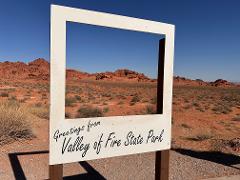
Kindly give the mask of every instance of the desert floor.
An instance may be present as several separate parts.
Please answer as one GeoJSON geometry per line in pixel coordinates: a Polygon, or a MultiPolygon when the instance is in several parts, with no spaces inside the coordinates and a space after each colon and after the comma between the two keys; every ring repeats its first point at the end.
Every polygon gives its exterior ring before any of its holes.
{"type": "MultiPolygon", "coordinates": [[[[240,88],[228,88],[197,86],[175,86],[173,94],[172,144],[171,157],[171,179],[202,179],[212,177],[217,177],[228,175],[240,174],[240,88]]],[[[49,96],[49,84],[44,82],[12,82],[2,81],[0,89],[1,110],[0,155],[0,179],[48,179],[48,142],[49,96]],[[18,121],[11,121],[11,119],[18,119],[18,121]]],[[[156,84],[151,82],[142,83],[93,81],[82,81],[68,81],[66,96],[66,117],[71,118],[137,114],[146,114],[155,113],[156,109],[156,84]]],[[[69,177],[65,179],[84,177],[104,179],[154,179],[154,153],[141,154],[96,160],[92,161],[69,164],[64,165],[64,176],[69,177]]]]}

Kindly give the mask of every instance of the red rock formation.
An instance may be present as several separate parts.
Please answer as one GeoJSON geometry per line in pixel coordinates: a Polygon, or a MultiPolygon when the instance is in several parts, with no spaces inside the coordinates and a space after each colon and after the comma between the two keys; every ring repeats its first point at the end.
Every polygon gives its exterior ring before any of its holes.
{"type": "Polygon", "coordinates": [[[234,84],[222,79],[217,79],[216,81],[212,82],[210,82],[211,87],[212,86],[219,87],[227,87],[235,85],[234,84]]]}
{"type": "MultiPolygon", "coordinates": [[[[0,62],[0,79],[13,80],[38,80],[49,81],[50,73],[50,66],[49,62],[41,58],[40,58],[28,63],[18,62],[20,61],[14,62],[10,62],[6,61],[4,62],[0,62]]],[[[138,73],[138,72],[126,69],[119,69],[113,72],[107,72],[90,74],[85,72],[81,72],[76,70],[71,69],[67,69],[66,74],[68,80],[78,80],[83,79],[100,80],[115,81],[152,82],[156,82],[156,80],[149,78],[142,73],[138,73]]],[[[200,79],[193,80],[178,76],[174,77],[174,85],[181,86],[206,86],[223,87],[240,86],[239,84],[234,84],[222,79],[219,79],[213,82],[206,82],[200,79]]]]}

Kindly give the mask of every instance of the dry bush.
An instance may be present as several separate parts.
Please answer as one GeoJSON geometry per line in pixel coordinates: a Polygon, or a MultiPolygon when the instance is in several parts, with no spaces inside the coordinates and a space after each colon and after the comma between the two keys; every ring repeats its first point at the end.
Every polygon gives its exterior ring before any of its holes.
{"type": "Polygon", "coordinates": [[[30,107],[29,112],[30,110],[30,113],[42,119],[49,119],[49,109],[48,107],[38,106],[32,106],[34,107],[30,107]]]}
{"type": "Polygon", "coordinates": [[[81,97],[78,95],[76,95],[74,96],[77,101],[81,101],[81,97]]]}
{"type": "Polygon", "coordinates": [[[104,107],[103,110],[104,113],[107,113],[109,111],[109,107],[104,107]]]}
{"type": "Polygon", "coordinates": [[[202,141],[207,140],[212,138],[213,136],[209,134],[201,134],[194,136],[185,138],[188,140],[197,141],[202,141]]]}
{"type": "Polygon", "coordinates": [[[138,95],[136,93],[132,98],[130,102],[130,104],[131,106],[135,104],[140,101],[140,99],[138,95]]]}
{"type": "Polygon", "coordinates": [[[240,115],[238,115],[231,120],[235,121],[239,121],[240,123],[240,115]]]}
{"type": "Polygon", "coordinates": [[[153,104],[157,104],[157,96],[154,96],[151,100],[152,105],[153,104]]]}
{"type": "Polygon", "coordinates": [[[240,138],[236,138],[232,139],[219,139],[215,141],[214,142],[212,145],[213,150],[218,151],[230,150],[230,152],[235,153],[232,151],[239,152],[240,150],[240,138]]]}
{"type": "Polygon", "coordinates": [[[32,130],[28,121],[28,117],[26,111],[15,101],[10,101],[8,102],[0,103],[0,145],[3,144],[9,143],[13,140],[24,139],[28,139],[34,137],[32,130]]]}
{"type": "Polygon", "coordinates": [[[17,100],[16,96],[12,96],[7,99],[10,101],[16,101],[17,100]]]}
{"type": "Polygon", "coordinates": [[[71,107],[75,105],[73,104],[77,102],[77,100],[75,98],[71,97],[66,97],[65,102],[65,106],[67,107],[71,107]]]}
{"type": "Polygon", "coordinates": [[[231,112],[232,112],[231,108],[225,104],[220,104],[216,105],[213,109],[212,107],[212,111],[213,111],[217,114],[227,114],[231,112]]]}
{"type": "Polygon", "coordinates": [[[101,109],[92,107],[90,106],[85,106],[81,107],[78,109],[76,118],[81,118],[96,117],[102,117],[103,115],[103,113],[101,109]]]}
{"type": "Polygon", "coordinates": [[[147,105],[146,108],[146,114],[156,114],[156,108],[152,105],[147,105]]]}
{"type": "Polygon", "coordinates": [[[9,94],[6,92],[2,92],[0,95],[2,97],[9,97],[9,94]]]}
{"type": "Polygon", "coordinates": [[[188,129],[190,129],[192,127],[187,124],[183,123],[182,122],[181,127],[188,129]]]}

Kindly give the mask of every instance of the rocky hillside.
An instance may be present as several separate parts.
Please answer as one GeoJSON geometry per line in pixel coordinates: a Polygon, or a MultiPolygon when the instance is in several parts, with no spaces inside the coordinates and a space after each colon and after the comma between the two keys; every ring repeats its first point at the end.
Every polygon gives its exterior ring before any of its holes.
{"type": "MultiPolygon", "coordinates": [[[[50,76],[50,66],[49,62],[44,59],[40,58],[28,63],[19,62],[10,62],[6,61],[4,62],[0,62],[0,79],[5,80],[33,80],[48,81],[50,76]]],[[[67,69],[67,80],[77,80],[86,79],[102,81],[106,80],[107,81],[119,81],[142,82],[155,82],[157,80],[151,79],[142,73],[126,69],[119,69],[113,72],[106,72],[96,73],[92,74],[71,69],[67,69]]],[[[219,79],[213,82],[206,82],[200,79],[193,80],[178,76],[174,77],[174,85],[179,86],[206,86],[223,87],[240,86],[222,79],[219,79]]]]}
{"type": "Polygon", "coordinates": [[[186,77],[175,76],[174,79],[174,85],[179,85],[179,86],[183,85],[194,86],[206,86],[210,83],[204,81],[200,79],[193,80],[185,78],[186,77]]]}
{"type": "MultiPolygon", "coordinates": [[[[29,79],[42,80],[49,80],[50,74],[50,66],[49,62],[43,59],[40,58],[28,63],[19,62],[10,62],[6,61],[4,62],[0,62],[0,78],[3,79],[8,79],[25,80],[29,79]]],[[[126,80],[137,81],[151,81],[151,79],[146,76],[142,73],[140,73],[126,69],[120,69],[113,72],[96,73],[92,74],[71,69],[67,69],[67,79],[72,80],[88,79],[97,80],[118,80],[122,81],[126,80]]]]}
{"type": "Polygon", "coordinates": [[[227,80],[219,79],[215,80],[217,81],[210,82],[206,82],[200,79],[193,80],[185,78],[186,77],[175,76],[174,79],[174,85],[179,86],[183,85],[186,86],[205,86],[222,87],[232,87],[236,86],[240,87],[237,83],[233,83],[229,82],[227,80]]]}
{"type": "Polygon", "coordinates": [[[235,84],[222,79],[219,79],[213,82],[210,82],[211,87],[212,86],[219,87],[227,87],[232,86],[235,84]]]}
{"type": "Polygon", "coordinates": [[[26,64],[22,62],[8,62],[8,61],[0,63],[0,74],[1,79],[20,79],[33,78],[40,77],[43,79],[48,79],[49,73],[49,63],[46,61],[42,59],[38,59],[26,64]]]}
{"type": "Polygon", "coordinates": [[[99,73],[94,74],[96,78],[94,79],[99,80],[105,80],[103,79],[112,80],[126,80],[130,81],[147,82],[152,81],[151,79],[146,76],[142,73],[139,73],[131,70],[125,69],[119,69],[113,72],[109,72],[99,73]]]}

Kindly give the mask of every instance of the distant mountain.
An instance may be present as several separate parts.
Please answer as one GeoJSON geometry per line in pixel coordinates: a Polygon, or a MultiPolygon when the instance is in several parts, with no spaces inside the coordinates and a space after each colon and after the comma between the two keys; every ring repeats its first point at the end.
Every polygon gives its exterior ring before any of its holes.
{"type": "Polygon", "coordinates": [[[180,85],[189,86],[205,86],[222,87],[229,87],[238,86],[238,84],[230,82],[228,82],[227,80],[219,79],[215,80],[217,81],[210,82],[206,82],[200,79],[193,80],[178,76],[177,76],[175,77],[174,78],[174,85],[182,86],[180,85]]]}
{"type": "Polygon", "coordinates": [[[178,85],[179,86],[183,85],[188,86],[207,86],[208,84],[208,82],[206,82],[200,79],[193,80],[185,78],[186,77],[175,76],[174,79],[174,85],[178,85]]]}
{"type": "MultiPolygon", "coordinates": [[[[32,80],[45,81],[49,81],[50,75],[50,66],[49,62],[41,58],[39,58],[29,63],[17,62],[11,62],[7,61],[3,62],[0,62],[0,79],[11,80],[32,80]]],[[[84,79],[102,81],[119,81],[142,82],[156,82],[156,79],[152,79],[141,73],[127,69],[119,69],[113,72],[103,72],[90,74],[90,73],[78,71],[73,69],[67,69],[66,72],[67,80],[79,80],[84,79]]],[[[206,82],[200,79],[193,80],[178,76],[174,76],[174,86],[204,86],[225,87],[240,86],[239,84],[229,82],[223,79],[219,79],[213,82],[206,82]]]]}
{"type": "Polygon", "coordinates": [[[210,85],[217,87],[221,86],[219,87],[225,87],[234,86],[235,84],[222,79],[219,79],[213,82],[210,82],[210,85]]]}
{"type": "Polygon", "coordinates": [[[41,78],[39,79],[45,80],[49,79],[49,62],[43,59],[37,59],[27,64],[22,62],[7,62],[9,61],[1,62],[0,65],[0,78],[3,79],[36,79],[41,78]]]}
{"type": "MultiPolygon", "coordinates": [[[[33,79],[40,80],[49,80],[50,76],[50,66],[49,62],[44,59],[40,58],[28,63],[19,62],[11,62],[7,61],[3,62],[0,62],[0,79],[25,80],[29,80],[33,79]]],[[[67,69],[66,72],[67,79],[70,80],[90,79],[95,80],[118,80],[122,81],[126,80],[131,81],[151,81],[151,79],[146,76],[142,73],[139,73],[131,70],[125,69],[120,69],[113,72],[96,73],[92,74],[75,70],[71,69],[67,69]]]]}

